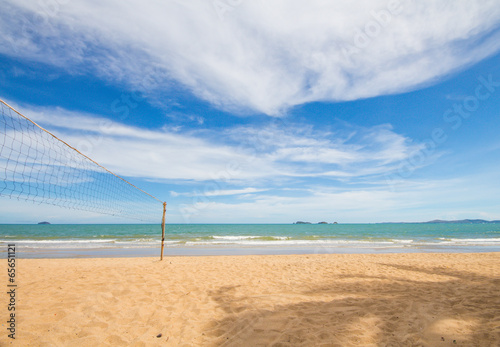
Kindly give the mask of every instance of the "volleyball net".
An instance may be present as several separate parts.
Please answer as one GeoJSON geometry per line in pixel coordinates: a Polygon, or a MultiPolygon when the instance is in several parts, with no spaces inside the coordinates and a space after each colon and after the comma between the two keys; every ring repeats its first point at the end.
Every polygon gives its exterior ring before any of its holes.
{"type": "Polygon", "coordinates": [[[80,210],[128,218],[153,223],[160,223],[165,206],[162,201],[102,166],[53,134],[20,113],[0,99],[0,196],[42,204],[48,204],[70,209],[80,210]]]}

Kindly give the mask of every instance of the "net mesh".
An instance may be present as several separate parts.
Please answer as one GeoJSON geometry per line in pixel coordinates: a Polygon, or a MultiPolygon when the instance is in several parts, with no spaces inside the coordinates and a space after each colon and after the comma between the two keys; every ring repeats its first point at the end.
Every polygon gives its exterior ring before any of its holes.
{"type": "Polygon", "coordinates": [[[0,119],[0,196],[42,204],[49,204],[71,209],[81,210],[157,223],[161,221],[163,205],[160,200],[138,188],[95,162],[15,110],[0,99],[1,114],[0,119]]]}

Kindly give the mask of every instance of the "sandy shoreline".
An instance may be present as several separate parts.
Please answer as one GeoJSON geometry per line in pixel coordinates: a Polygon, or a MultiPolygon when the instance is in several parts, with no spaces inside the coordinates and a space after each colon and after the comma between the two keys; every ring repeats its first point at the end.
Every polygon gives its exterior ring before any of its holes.
{"type": "MultiPolygon", "coordinates": [[[[500,248],[497,246],[464,246],[424,247],[412,248],[408,247],[400,248],[378,247],[369,247],[361,248],[355,247],[299,246],[267,246],[255,247],[245,246],[235,247],[222,246],[218,247],[169,247],[165,249],[164,256],[231,256],[254,255],[303,255],[326,254],[384,254],[407,253],[488,253],[495,252],[500,248]]],[[[149,257],[160,257],[160,247],[148,248],[118,248],[114,249],[106,248],[47,248],[27,249],[17,243],[17,257],[25,259],[51,259],[74,258],[126,258],[149,257]]],[[[3,249],[0,249],[0,258],[7,258],[7,244],[4,244],[3,249]]]]}
{"type": "MultiPolygon", "coordinates": [[[[345,346],[356,345],[496,346],[500,344],[500,253],[451,254],[404,253],[403,254],[285,255],[190,257],[166,257],[162,263],[156,258],[52,259],[18,259],[16,265],[16,345],[50,346],[133,345],[167,345],[288,346],[305,345],[345,346]]],[[[2,296],[2,329],[0,346],[14,342],[7,337],[8,296],[5,292],[2,296]]],[[[1,282],[7,288],[6,260],[1,282]]]]}

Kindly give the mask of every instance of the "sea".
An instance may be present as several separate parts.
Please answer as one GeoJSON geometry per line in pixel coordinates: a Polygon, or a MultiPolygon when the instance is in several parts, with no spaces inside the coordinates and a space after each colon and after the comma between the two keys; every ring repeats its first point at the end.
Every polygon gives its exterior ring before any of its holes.
{"type": "MultiPolygon", "coordinates": [[[[164,256],[172,256],[274,254],[380,253],[427,252],[500,252],[500,223],[468,224],[444,223],[391,223],[389,224],[167,224],[165,228],[164,256]]],[[[0,253],[7,253],[8,245],[15,245],[17,258],[121,257],[159,256],[161,251],[161,226],[145,224],[66,224],[26,225],[0,224],[0,253]]]]}

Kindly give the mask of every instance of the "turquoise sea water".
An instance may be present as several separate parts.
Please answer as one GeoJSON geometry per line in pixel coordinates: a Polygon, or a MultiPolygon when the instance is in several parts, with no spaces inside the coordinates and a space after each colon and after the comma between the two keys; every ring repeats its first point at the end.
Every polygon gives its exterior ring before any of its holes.
{"type": "MultiPolygon", "coordinates": [[[[232,225],[224,224],[166,225],[165,254],[179,255],[218,254],[345,253],[409,252],[421,251],[428,252],[473,252],[500,251],[500,224],[312,224],[298,225],[288,224],[244,225],[238,224],[232,225]]],[[[102,256],[121,256],[154,255],[158,253],[161,240],[161,229],[159,225],[128,224],[117,225],[0,225],[0,252],[6,252],[7,244],[15,244],[20,256],[29,257],[102,256]]]]}

